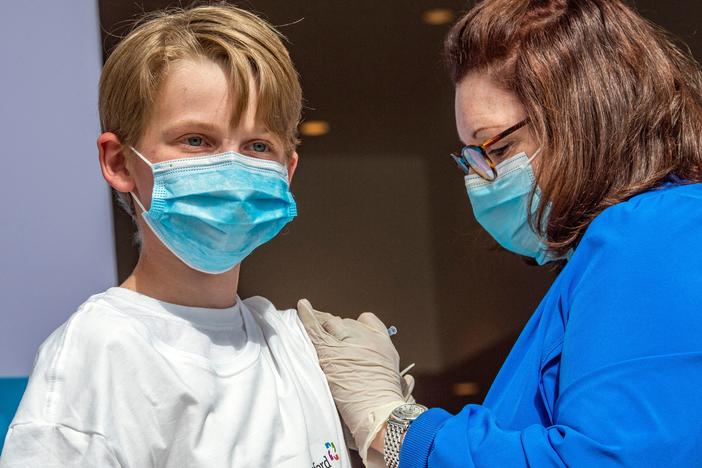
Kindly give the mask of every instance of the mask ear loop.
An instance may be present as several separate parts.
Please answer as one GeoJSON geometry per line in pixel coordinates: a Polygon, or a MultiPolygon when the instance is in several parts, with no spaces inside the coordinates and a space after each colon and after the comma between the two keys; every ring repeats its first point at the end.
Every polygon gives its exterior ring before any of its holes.
{"type": "Polygon", "coordinates": [[[527,163],[530,164],[540,153],[542,149],[540,146],[528,160],[527,163]]]}
{"type": "MultiPolygon", "coordinates": [[[[154,166],[138,151],[132,146],[128,147],[143,161],[151,168],[154,166]]],[[[148,211],[149,210],[146,210],[144,206],[135,194],[131,191],[130,190],[130,194],[136,203],[139,207],[144,213],[148,211]]]]}
{"type": "MultiPolygon", "coordinates": [[[[528,165],[539,155],[543,147],[539,147],[529,159],[528,158],[527,165],[528,165]]],[[[531,177],[532,177],[534,184],[535,182],[535,176],[532,167],[531,173],[531,177]]],[[[537,192],[539,189],[537,186],[536,188],[537,192]]]]}

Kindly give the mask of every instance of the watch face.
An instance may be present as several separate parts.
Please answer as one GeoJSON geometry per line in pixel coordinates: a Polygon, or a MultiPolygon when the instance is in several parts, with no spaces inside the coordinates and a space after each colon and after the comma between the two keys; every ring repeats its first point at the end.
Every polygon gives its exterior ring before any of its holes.
{"type": "Polygon", "coordinates": [[[403,420],[407,420],[411,421],[415,419],[427,409],[425,406],[417,404],[405,404],[398,407],[393,410],[392,415],[398,419],[403,420]]]}

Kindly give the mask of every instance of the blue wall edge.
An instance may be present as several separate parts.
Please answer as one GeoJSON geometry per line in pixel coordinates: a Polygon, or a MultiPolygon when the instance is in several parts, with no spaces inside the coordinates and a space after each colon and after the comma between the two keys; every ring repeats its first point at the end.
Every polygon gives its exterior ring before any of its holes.
{"type": "Polygon", "coordinates": [[[10,424],[15,414],[27,385],[27,377],[0,377],[0,454],[3,448],[6,434],[10,424]]]}

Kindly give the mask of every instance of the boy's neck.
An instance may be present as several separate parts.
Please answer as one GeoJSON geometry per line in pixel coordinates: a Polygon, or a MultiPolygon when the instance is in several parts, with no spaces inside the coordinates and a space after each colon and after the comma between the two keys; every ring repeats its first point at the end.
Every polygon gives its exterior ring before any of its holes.
{"type": "Polygon", "coordinates": [[[188,267],[172,255],[159,255],[153,256],[147,255],[142,251],[137,265],[132,273],[120,286],[162,301],[185,306],[221,309],[233,306],[236,302],[239,273],[239,265],[224,274],[212,275],[196,271],[188,267]]]}

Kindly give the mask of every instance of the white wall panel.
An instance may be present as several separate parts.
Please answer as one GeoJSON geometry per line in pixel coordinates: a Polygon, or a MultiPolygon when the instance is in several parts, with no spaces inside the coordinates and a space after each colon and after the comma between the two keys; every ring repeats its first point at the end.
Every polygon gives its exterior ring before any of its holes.
{"type": "Polygon", "coordinates": [[[29,374],[38,345],[90,295],[107,288],[116,281],[111,210],[108,189],[100,174],[95,141],[99,133],[97,110],[97,86],[101,65],[100,38],[97,4],[92,0],[57,1],[25,0],[18,2],[3,2],[0,32],[0,223],[0,376],[29,374]]]}

